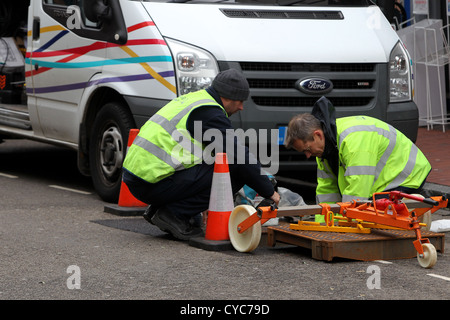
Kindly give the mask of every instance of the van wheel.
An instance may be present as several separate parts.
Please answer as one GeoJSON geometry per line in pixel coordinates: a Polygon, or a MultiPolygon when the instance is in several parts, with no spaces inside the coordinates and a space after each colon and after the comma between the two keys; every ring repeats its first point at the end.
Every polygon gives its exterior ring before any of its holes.
{"type": "Polygon", "coordinates": [[[92,128],[89,146],[89,162],[92,179],[95,190],[103,201],[117,203],[119,196],[122,178],[122,165],[126,153],[128,136],[129,132],[134,126],[134,121],[131,114],[122,103],[116,102],[111,102],[106,104],[101,108],[96,117],[92,128]]]}

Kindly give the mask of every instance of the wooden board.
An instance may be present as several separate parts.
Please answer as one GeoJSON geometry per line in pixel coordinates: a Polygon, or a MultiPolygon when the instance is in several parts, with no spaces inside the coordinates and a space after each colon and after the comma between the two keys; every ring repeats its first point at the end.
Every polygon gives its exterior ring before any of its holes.
{"type": "MultiPolygon", "coordinates": [[[[278,226],[267,227],[267,244],[270,246],[275,246],[277,242],[285,243],[310,249],[313,259],[329,261],[336,257],[344,258],[363,261],[399,259],[413,258],[417,256],[417,252],[413,245],[413,241],[417,239],[414,231],[402,230],[372,229],[370,234],[347,233],[333,232],[291,230],[288,224],[281,224],[278,226]]],[[[445,234],[426,231],[421,231],[422,238],[428,238],[431,244],[433,244],[438,252],[444,253],[445,234]]]]}

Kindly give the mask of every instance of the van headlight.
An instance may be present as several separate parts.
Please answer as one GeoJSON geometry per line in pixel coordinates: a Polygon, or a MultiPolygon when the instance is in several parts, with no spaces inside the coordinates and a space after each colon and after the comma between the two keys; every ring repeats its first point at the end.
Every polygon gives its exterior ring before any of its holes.
{"type": "Polygon", "coordinates": [[[209,87],[218,72],[218,66],[215,58],[208,52],[199,48],[171,39],[166,38],[165,40],[174,58],[178,91],[178,94],[181,95],[209,87]]]}
{"type": "Polygon", "coordinates": [[[390,87],[390,102],[396,102],[407,101],[412,99],[412,68],[411,61],[409,57],[408,53],[402,44],[398,42],[392,51],[390,55],[389,67],[390,87]]]}

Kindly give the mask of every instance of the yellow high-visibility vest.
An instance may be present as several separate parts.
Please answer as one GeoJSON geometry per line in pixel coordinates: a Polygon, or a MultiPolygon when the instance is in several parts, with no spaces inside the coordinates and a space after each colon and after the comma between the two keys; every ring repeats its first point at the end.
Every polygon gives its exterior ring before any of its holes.
{"type": "Polygon", "coordinates": [[[123,165],[123,167],[135,175],[144,180],[151,183],[155,183],[171,175],[177,171],[186,169],[202,162],[202,154],[204,147],[201,143],[193,138],[187,129],[186,124],[189,114],[194,110],[200,107],[207,106],[219,106],[227,116],[225,109],[205,90],[200,90],[179,97],[171,101],[154,115],[143,125],[133,143],[127,152],[123,165]]]}
{"type": "Polygon", "coordinates": [[[402,133],[383,121],[367,116],[353,116],[336,119],[337,131],[337,141],[339,153],[339,172],[337,177],[332,171],[327,161],[317,158],[317,177],[318,185],[316,191],[316,199],[318,203],[324,203],[347,202],[355,199],[368,200],[375,193],[396,188],[400,186],[415,189],[419,188],[431,170],[431,166],[423,153],[419,150],[415,144],[402,133]]]}

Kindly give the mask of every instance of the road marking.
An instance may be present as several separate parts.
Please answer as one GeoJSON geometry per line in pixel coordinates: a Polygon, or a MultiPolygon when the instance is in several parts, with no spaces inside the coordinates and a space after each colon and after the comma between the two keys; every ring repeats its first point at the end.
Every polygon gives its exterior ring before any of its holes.
{"type": "Polygon", "coordinates": [[[0,173],[0,177],[1,176],[8,178],[14,179],[18,178],[18,176],[10,175],[11,174],[0,173]]]}
{"type": "Polygon", "coordinates": [[[87,195],[92,193],[80,190],[69,188],[64,187],[56,185],[49,185],[49,187],[62,190],[73,192],[81,194],[85,194],[87,195]]]}
{"type": "Polygon", "coordinates": [[[450,277],[447,277],[435,274],[428,274],[426,275],[442,279],[448,281],[450,281],[450,277]]]}

